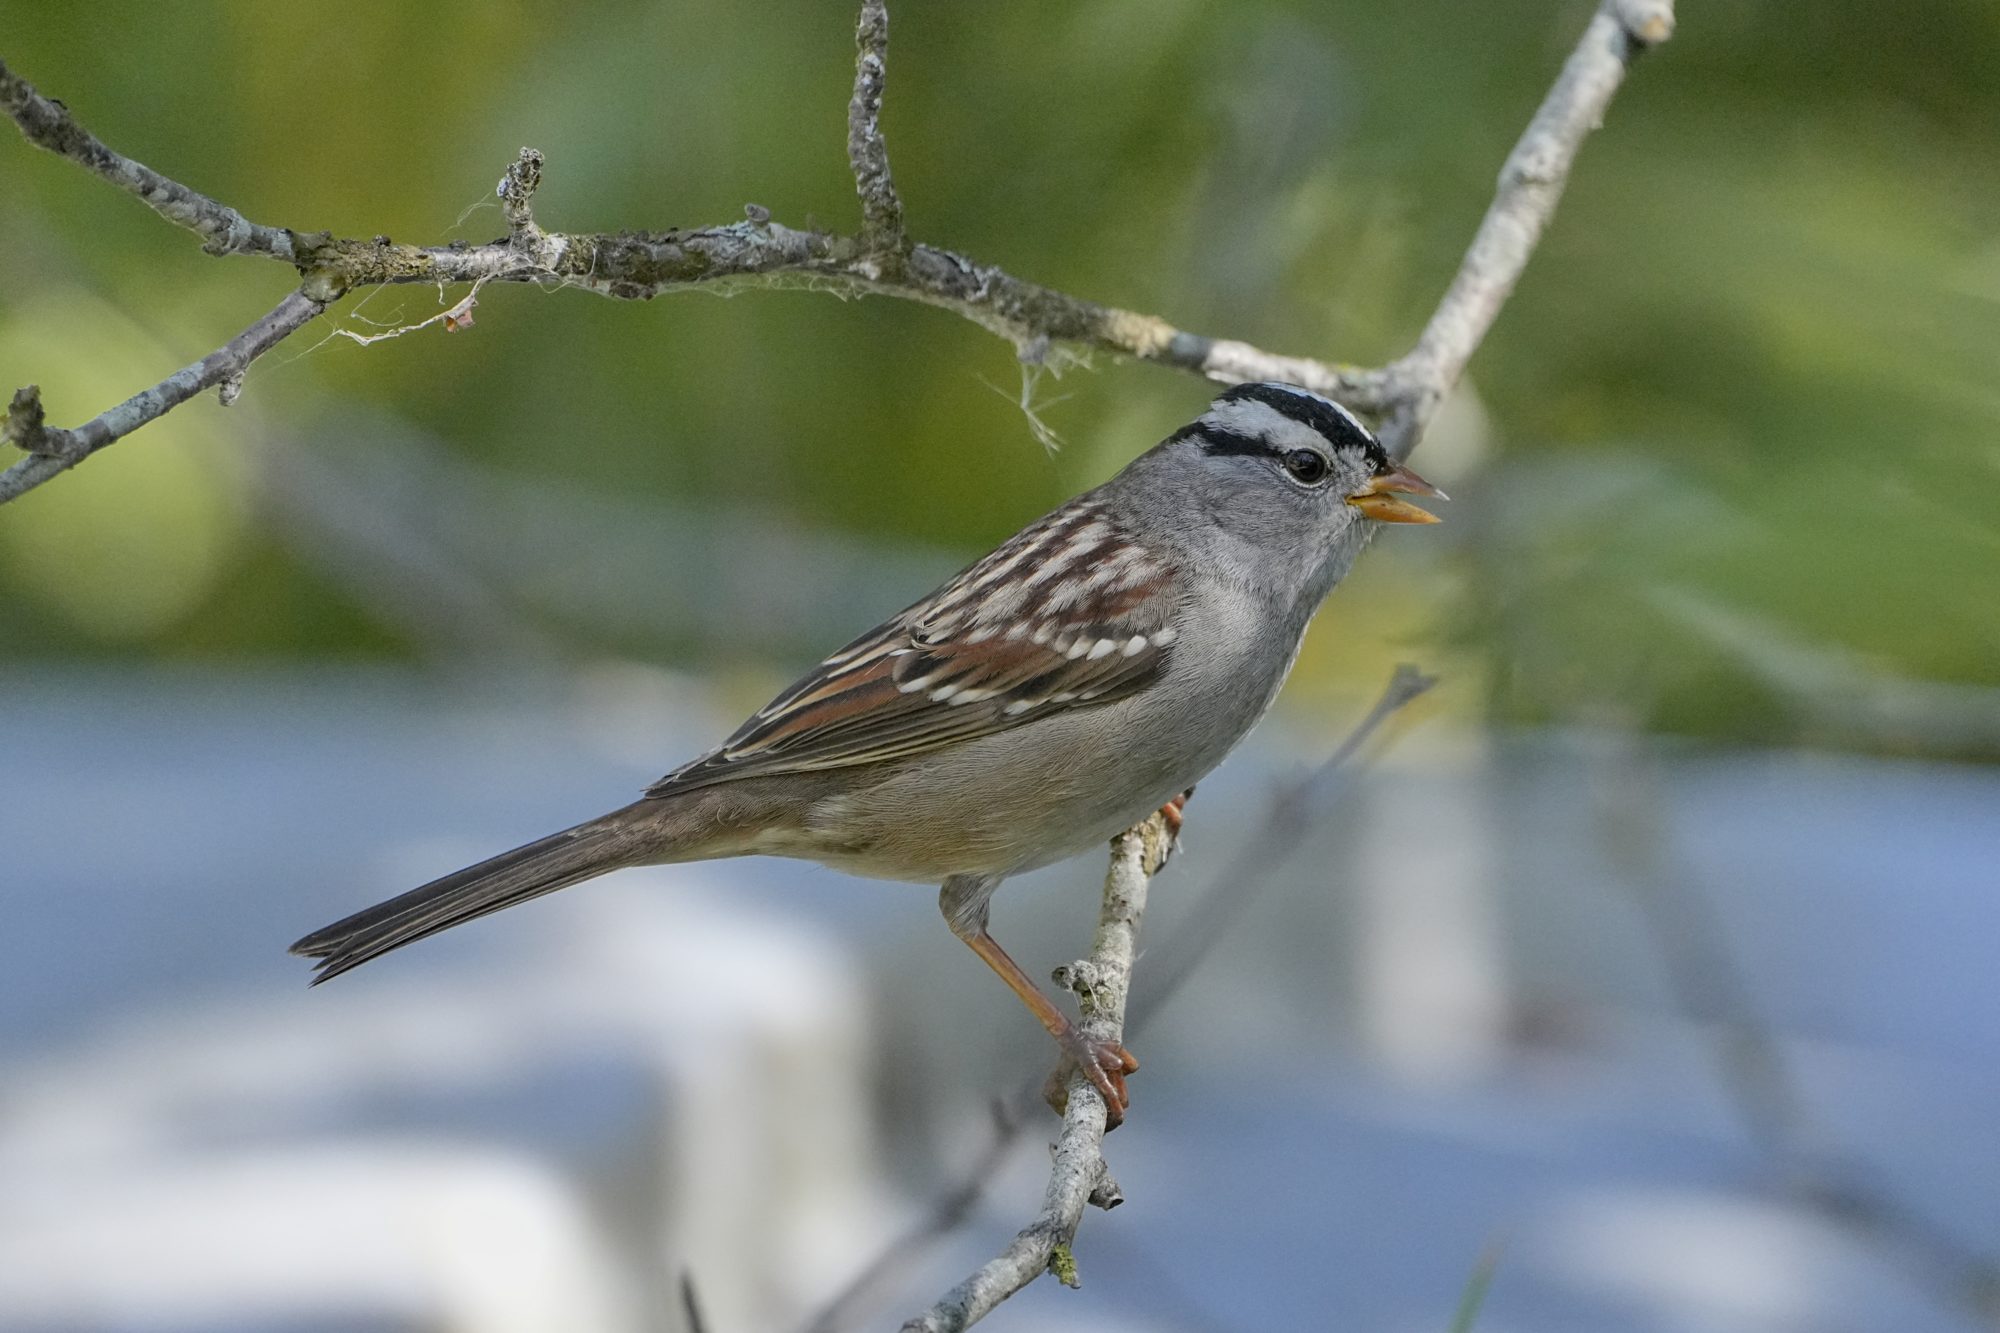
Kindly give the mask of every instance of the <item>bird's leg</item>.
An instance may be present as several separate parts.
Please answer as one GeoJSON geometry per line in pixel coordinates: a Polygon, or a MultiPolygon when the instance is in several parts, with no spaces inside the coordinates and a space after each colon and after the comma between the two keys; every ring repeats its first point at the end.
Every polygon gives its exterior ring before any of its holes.
{"type": "Polygon", "coordinates": [[[1089,1040],[1056,1006],[989,933],[987,928],[989,899],[1000,880],[981,877],[953,877],[945,882],[940,893],[940,908],[954,934],[962,940],[1004,980],[1104,1097],[1109,1125],[1119,1124],[1129,1104],[1124,1078],[1138,1069],[1138,1061],[1118,1043],[1089,1040]]]}
{"type": "MultiPolygon", "coordinates": [[[[1121,1123],[1130,1102],[1124,1079],[1139,1068],[1137,1059],[1116,1042],[1090,1040],[1050,1000],[984,928],[962,939],[1011,987],[1105,1099],[1108,1128],[1121,1123]]],[[[1051,1094],[1051,1103],[1060,1110],[1061,1088],[1051,1094]]]]}

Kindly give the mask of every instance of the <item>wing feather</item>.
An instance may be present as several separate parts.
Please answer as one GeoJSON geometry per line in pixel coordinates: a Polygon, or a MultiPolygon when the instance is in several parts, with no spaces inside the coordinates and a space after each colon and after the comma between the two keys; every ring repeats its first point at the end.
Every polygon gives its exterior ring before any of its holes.
{"type": "Polygon", "coordinates": [[[647,793],[658,795],[742,777],[877,763],[998,732],[1059,709],[1100,704],[1127,695],[1161,671],[1176,635],[1178,583],[1174,566],[1120,529],[1101,507],[1086,497],[1032,525],[924,599],[833,653],[743,724],[721,746],[660,779],[647,793]]]}

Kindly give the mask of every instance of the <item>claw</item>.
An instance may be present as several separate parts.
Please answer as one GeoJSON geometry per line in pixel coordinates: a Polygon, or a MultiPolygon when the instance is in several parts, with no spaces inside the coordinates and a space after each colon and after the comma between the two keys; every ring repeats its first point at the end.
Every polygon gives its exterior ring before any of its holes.
{"type": "Polygon", "coordinates": [[[1160,807],[1159,813],[1166,827],[1168,838],[1167,846],[1161,860],[1159,869],[1164,869],[1166,863],[1179,848],[1179,839],[1184,820],[1184,810],[1186,803],[1194,794],[1196,788],[1192,786],[1160,807]]]}
{"type": "Polygon", "coordinates": [[[1140,1068],[1137,1059],[1119,1043],[1088,1040],[1073,1032],[1063,1042],[1066,1058],[1050,1077],[1045,1087],[1045,1098],[1058,1115],[1066,1111],[1069,1074],[1079,1067],[1104,1099],[1107,1114],[1106,1129],[1115,1128],[1121,1123],[1131,1102],[1124,1080],[1140,1068]]]}

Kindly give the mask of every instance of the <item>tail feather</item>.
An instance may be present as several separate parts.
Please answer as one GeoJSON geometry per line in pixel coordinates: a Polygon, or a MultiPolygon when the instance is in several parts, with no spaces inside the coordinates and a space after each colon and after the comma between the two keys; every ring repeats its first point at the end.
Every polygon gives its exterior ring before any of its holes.
{"type": "Polygon", "coordinates": [[[395,949],[451,927],[645,859],[655,840],[646,836],[647,819],[658,802],[642,802],[525,845],[440,878],[311,933],[289,946],[292,953],[318,959],[312,984],[318,984],[395,949]]]}

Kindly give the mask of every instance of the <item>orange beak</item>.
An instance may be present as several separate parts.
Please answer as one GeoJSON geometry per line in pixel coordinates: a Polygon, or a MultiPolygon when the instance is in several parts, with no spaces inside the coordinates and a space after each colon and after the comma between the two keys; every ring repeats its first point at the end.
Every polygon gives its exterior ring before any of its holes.
{"type": "Polygon", "coordinates": [[[1444,492],[1421,478],[1404,465],[1398,464],[1391,470],[1375,477],[1347,502],[1375,521],[1399,523],[1435,523],[1441,521],[1437,516],[1411,503],[1395,498],[1397,493],[1448,499],[1444,492]]]}

